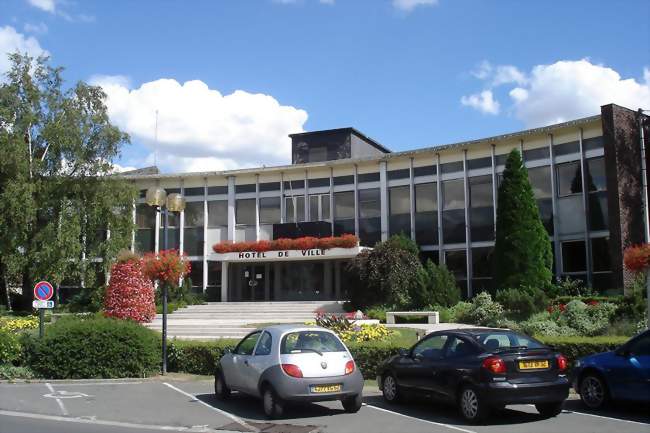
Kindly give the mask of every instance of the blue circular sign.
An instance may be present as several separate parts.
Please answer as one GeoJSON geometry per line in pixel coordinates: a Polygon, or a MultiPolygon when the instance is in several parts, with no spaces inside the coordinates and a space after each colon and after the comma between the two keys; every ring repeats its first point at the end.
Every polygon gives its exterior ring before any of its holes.
{"type": "Polygon", "coordinates": [[[34,294],[35,298],[42,301],[46,301],[51,299],[54,293],[53,286],[49,282],[45,281],[40,281],[35,285],[34,290],[34,294]]]}

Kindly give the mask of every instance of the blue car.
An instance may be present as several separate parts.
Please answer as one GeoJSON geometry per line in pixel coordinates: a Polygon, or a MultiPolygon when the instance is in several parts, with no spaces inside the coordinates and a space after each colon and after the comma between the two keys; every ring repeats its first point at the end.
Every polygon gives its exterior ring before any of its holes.
{"type": "Polygon", "coordinates": [[[624,400],[650,403],[650,331],[645,331],[631,339],[616,350],[592,355],[580,359],[576,362],[573,375],[573,387],[580,396],[584,405],[591,409],[599,409],[611,400],[624,400]]]}

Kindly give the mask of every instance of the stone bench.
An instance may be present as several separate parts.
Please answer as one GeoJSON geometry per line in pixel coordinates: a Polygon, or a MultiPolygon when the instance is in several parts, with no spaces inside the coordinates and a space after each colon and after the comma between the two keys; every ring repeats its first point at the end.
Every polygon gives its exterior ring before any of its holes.
{"type": "Polygon", "coordinates": [[[412,311],[405,312],[386,312],[386,324],[395,324],[395,316],[401,316],[403,317],[408,316],[412,316],[427,317],[427,323],[432,324],[439,324],[439,313],[436,311],[420,311],[416,312],[412,311]]]}

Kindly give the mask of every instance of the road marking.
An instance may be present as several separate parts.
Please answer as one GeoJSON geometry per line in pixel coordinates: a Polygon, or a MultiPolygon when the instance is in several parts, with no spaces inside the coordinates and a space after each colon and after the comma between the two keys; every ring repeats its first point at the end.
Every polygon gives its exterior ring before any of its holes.
{"type": "MultiPolygon", "coordinates": [[[[60,399],[61,398],[55,397],[56,401],[58,404],[62,413],[64,416],[68,416],[69,414],[63,403],[64,402],[60,399]]],[[[56,392],[53,387],[50,383],[46,383],[46,387],[49,389],[50,393],[55,394],[56,392]]]]}
{"type": "Polygon", "coordinates": [[[173,426],[149,425],[115,421],[108,421],[85,418],[74,418],[58,416],[20,412],[0,410],[0,416],[20,417],[48,421],[58,421],[85,424],[92,424],[127,428],[138,429],[174,431],[191,432],[217,432],[217,430],[201,427],[198,429],[194,427],[190,428],[185,427],[173,426]]]}
{"type": "Polygon", "coordinates": [[[261,431],[257,428],[249,424],[241,418],[235,415],[221,409],[215,407],[199,399],[195,396],[172,385],[166,382],[163,382],[164,385],[190,398],[194,401],[199,403],[212,410],[231,419],[235,422],[250,430],[252,432],[257,433],[261,431]]]}
{"type": "Polygon", "coordinates": [[[474,431],[465,429],[448,424],[431,421],[411,416],[397,412],[375,406],[363,402],[363,405],[376,410],[400,416],[406,418],[438,426],[445,427],[450,429],[459,431],[467,433],[477,433],[474,431]]]}
{"type": "Polygon", "coordinates": [[[646,426],[650,425],[649,423],[645,423],[637,421],[628,420],[617,418],[598,415],[587,413],[568,410],[563,410],[563,413],[577,414],[580,415],[592,417],[599,418],[628,423],[646,426]]]}
{"type": "Polygon", "coordinates": [[[117,385],[123,385],[140,384],[144,383],[141,381],[137,381],[139,382],[95,382],[73,383],[64,383],[58,384],[56,385],[75,386],[94,386],[117,385]]]}

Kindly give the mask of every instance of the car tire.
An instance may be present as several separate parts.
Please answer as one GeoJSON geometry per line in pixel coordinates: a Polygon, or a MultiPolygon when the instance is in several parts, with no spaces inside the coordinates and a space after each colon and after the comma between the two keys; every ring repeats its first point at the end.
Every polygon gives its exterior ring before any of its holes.
{"type": "Polygon", "coordinates": [[[262,400],[264,413],[267,418],[272,419],[276,419],[282,416],[284,412],[284,404],[280,398],[271,386],[266,386],[262,393],[262,400]]]}
{"type": "Polygon", "coordinates": [[[587,373],[580,381],[580,385],[579,390],[582,403],[589,409],[599,409],[606,405],[609,399],[609,394],[606,383],[604,381],[599,375],[592,373],[587,373]]]}
{"type": "Polygon", "coordinates": [[[401,391],[396,379],[390,372],[383,378],[382,385],[382,391],[383,397],[387,402],[392,403],[398,403],[401,399],[401,391]]]}
{"type": "Polygon", "coordinates": [[[550,418],[559,415],[562,411],[563,402],[553,402],[549,403],[541,403],[534,405],[542,417],[546,418],[550,418]]]}
{"type": "Polygon", "coordinates": [[[224,377],[222,372],[218,371],[215,375],[215,381],[214,385],[215,395],[217,399],[221,400],[225,400],[229,398],[231,393],[230,388],[226,385],[224,377]]]}
{"type": "Polygon", "coordinates": [[[362,406],[362,394],[357,394],[357,395],[343,399],[342,401],[342,405],[346,413],[355,413],[359,411],[362,406]]]}
{"type": "Polygon", "coordinates": [[[462,387],[458,399],[458,405],[459,411],[463,418],[467,421],[474,424],[479,423],[487,418],[490,409],[488,405],[480,395],[475,387],[467,384],[466,386],[462,387]]]}

